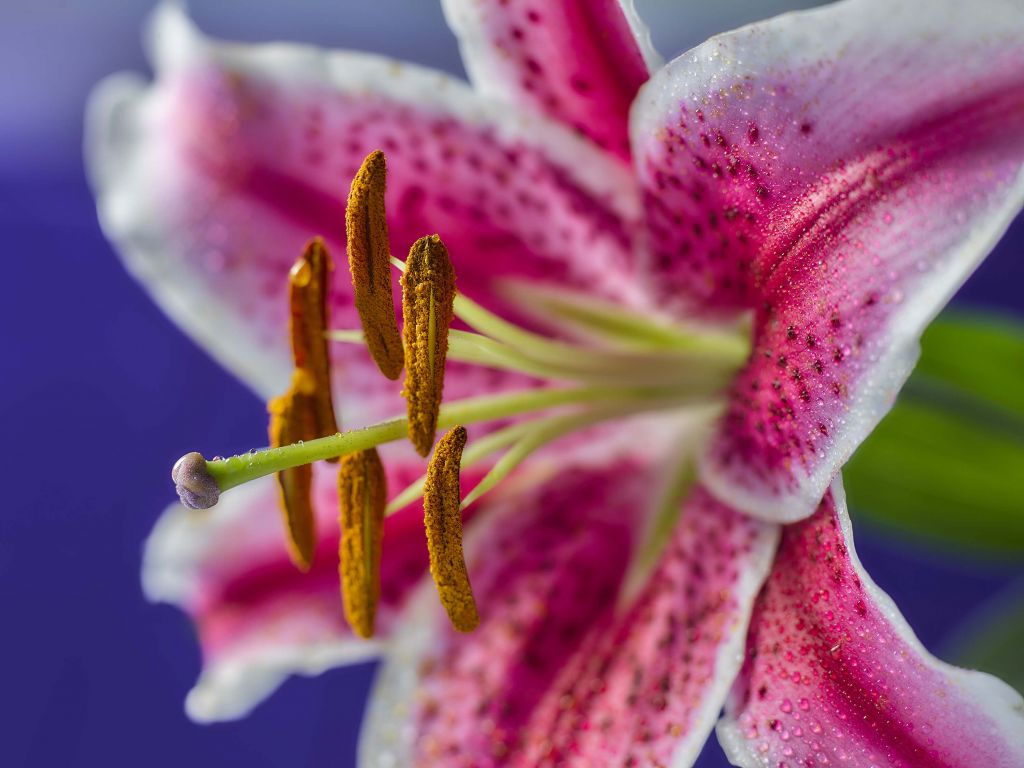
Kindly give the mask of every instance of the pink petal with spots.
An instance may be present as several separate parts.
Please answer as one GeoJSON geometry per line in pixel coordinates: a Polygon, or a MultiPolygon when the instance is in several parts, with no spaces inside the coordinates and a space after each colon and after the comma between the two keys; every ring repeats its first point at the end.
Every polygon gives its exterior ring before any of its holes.
{"type": "Polygon", "coordinates": [[[811,514],[838,468],[888,409],[916,359],[918,334],[1000,238],[1024,200],[1024,6],[1003,0],[968,5],[954,0],[893,4],[884,0],[852,0],[815,11],[789,15],[713,39],[672,63],[643,90],[634,118],[635,151],[649,214],[654,282],[676,306],[718,313],[751,308],[756,312],[753,359],[737,382],[723,432],[710,453],[703,478],[718,496],[749,513],[785,522],[811,514]]]}
{"type": "Polygon", "coordinates": [[[748,642],[747,659],[718,728],[719,738],[733,764],[747,768],[820,768],[837,765],[874,766],[878,768],[951,768],[958,767],[1015,768],[1024,764],[1024,700],[1002,682],[986,674],[954,668],[934,658],[921,645],[889,597],[872,582],[857,559],[841,484],[838,480],[813,517],[785,529],[776,562],[755,609],[748,642]]]}
{"type": "MultiPolygon", "coordinates": [[[[142,573],[144,591],[151,600],[176,604],[192,616],[202,648],[203,670],[185,705],[191,718],[204,722],[241,718],[292,674],[315,675],[333,667],[374,657],[379,651],[378,644],[355,637],[344,620],[339,586],[336,470],[328,465],[316,468],[316,499],[320,542],[311,571],[301,574],[287,556],[275,479],[267,477],[225,494],[220,503],[207,513],[192,511],[175,504],[164,513],[147,542],[142,573]]],[[[388,518],[385,523],[381,602],[377,619],[377,635],[387,637],[410,591],[427,570],[427,559],[421,509],[417,503],[388,518]]],[[[387,462],[389,486],[394,493],[419,476],[423,469],[420,463],[387,462]]]]}
{"type": "Polygon", "coordinates": [[[467,564],[481,619],[480,627],[467,635],[455,632],[440,609],[431,583],[411,605],[376,685],[360,745],[363,765],[419,765],[484,766],[500,764],[522,747],[519,736],[560,666],[570,658],[593,623],[612,611],[634,542],[633,536],[651,499],[652,468],[626,457],[613,473],[605,463],[562,462],[556,467],[534,468],[533,480],[521,477],[517,486],[504,486],[485,525],[466,538],[467,564]]]}
{"type": "Polygon", "coordinates": [[[631,0],[444,0],[443,6],[450,25],[459,39],[463,60],[475,87],[482,93],[518,105],[524,105],[567,124],[602,147],[624,159],[629,159],[628,112],[637,90],[661,63],[651,44],[649,32],[641,23],[631,0]]]}
{"type": "Polygon", "coordinates": [[[743,643],[751,607],[770,566],[777,539],[777,526],[758,522],[720,503],[700,486],[693,493],[649,583],[626,614],[596,626],[549,691],[529,726],[529,746],[523,766],[663,765],[684,766],[693,764],[714,724],[729,687],[741,663],[743,643]]]}
{"type": "Polygon", "coordinates": [[[545,484],[507,498],[507,510],[496,509],[472,544],[470,571],[483,622],[473,634],[457,635],[439,616],[433,593],[415,599],[376,686],[361,743],[361,765],[533,766],[618,765],[632,757],[649,766],[652,758],[696,754],[711,729],[742,658],[742,644],[750,606],[770,565],[776,529],[727,509],[702,492],[691,502],[650,584],[625,616],[615,617],[614,608],[638,524],[657,495],[660,469],[643,459],[623,457],[612,469],[566,465],[545,484]]]}
{"type": "MultiPolygon", "coordinates": [[[[281,392],[288,378],[286,273],[310,236],[324,235],[336,259],[331,323],[336,327],[358,327],[344,255],[344,201],[355,170],[367,152],[381,147],[389,156],[388,207],[392,252],[402,257],[417,237],[436,232],[446,241],[455,263],[460,289],[475,300],[500,309],[492,287],[503,276],[548,280],[621,296],[632,283],[622,277],[639,208],[624,167],[545,118],[515,115],[480,100],[466,85],[437,73],[367,55],[323,52],[294,45],[230,46],[203,39],[175,5],[158,10],[152,32],[157,81],[150,87],[121,76],[102,86],[92,102],[88,140],[90,168],[103,224],[131,269],[177,322],[264,396],[281,392]]],[[[344,397],[342,412],[350,425],[405,408],[397,385],[382,379],[361,347],[336,345],[336,382],[344,397]]],[[[453,365],[445,381],[449,398],[522,381],[453,365]]]]}

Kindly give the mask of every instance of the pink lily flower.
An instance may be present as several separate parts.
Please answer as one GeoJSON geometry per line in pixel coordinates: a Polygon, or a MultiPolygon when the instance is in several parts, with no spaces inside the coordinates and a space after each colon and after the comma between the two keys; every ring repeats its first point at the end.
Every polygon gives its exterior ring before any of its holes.
{"type": "MultiPolygon", "coordinates": [[[[168,509],[148,541],[143,581],[150,598],[178,603],[196,620],[205,666],[186,707],[197,721],[241,717],[292,673],[309,674],[386,651],[362,735],[364,765],[691,765],[713,728],[732,763],[747,766],[1024,766],[1024,700],[986,674],[952,668],[930,655],[857,560],[839,472],[843,464],[888,409],[915,362],[919,334],[1005,231],[1024,201],[1024,12],[1020,0],[902,2],[855,0],[775,19],[714,38],[662,67],[628,0],[444,0],[473,84],[373,56],[281,45],[232,46],[202,38],[175,5],[158,10],[150,39],[157,82],[121,76],[101,86],[90,111],[88,155],[103,224],[130,268],[170,316],[264,398],[284,390],[290,370],[283,276],[309,237],[319,234],[341,254],[344,186],[369,150],[388,154],[388,221],[395,253],[425,233],[440,232],[452,255],[461,294],[532,331],[552,331],[562,343],[583,327],[598,362],[631,360],[621,379],[647,387],[632,407],[532,455],[499,488],[468,508],[467,556],[482,623],[472,634],[456,633],[420,582],[428,562],[415,502],[386,519],[378,643],[356,639],[342,619],[330,519],[336,515],[332,477],[316,474],[324,540],[309,574],[288,564],[270,477],[228,493],[210,514],[168,509]],[[699,401],[664,410],[651,383],[680,374],[679,392],[708,384],[674,366],[696,338],[730,375],[699,401]],[[724,320],[752,317],[749,349],[731,370],[724,362],[731,343],[724,320]],[[589,306],[616,326],[602,328],[589,306]]],[[[362,346],[335,345],[337,400],[347,427],[369,424],[403,409],[396,387],[379,376],[362,346]]],[[[444,399],[544,390],[566,372],[553,360],[499,371],[458,359],[448,367],[444,399]]],[[[405,487],[424,465],[404,446],[381,446],[392,487],[405,487]]],[[[350,292],[338,289],[331,310],[335,326],[358,328],[350,292]]],[[[487,468],[463,474],[467,491],[487,468]]]]}

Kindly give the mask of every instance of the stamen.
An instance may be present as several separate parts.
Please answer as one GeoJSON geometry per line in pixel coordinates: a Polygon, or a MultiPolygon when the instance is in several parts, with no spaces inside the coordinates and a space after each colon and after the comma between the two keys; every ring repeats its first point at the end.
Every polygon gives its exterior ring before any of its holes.
{"type": "Polygon", "coordinates": [[[384,154],[378,149],[367,156],[352,182],[346,212],[347,251],[355,296],[355,302],[370,353],[381,372],[391,380],[397,379],[404,365],[402,340],[398,330],[394,309],[390,263],[390,250],[385,210],[386,166],[384,154]]]}
{"type": "Polygon", "coordinates": [[[380,594],[380,569],[384,511],[387,497],[386,476],[378,453],[375,448],[343,457],[341,462],[338,479],[341,537],[339,548],[339,567],[345,616],[352,628],[360,637],[368,638],[373,636],[376,609],[380,594]]]}
{"type": "MultiPolygon", "coordinates": [[[[285,469],[277,473],[282,510],[288,536],[289,552],[294,563],[300,570],[307,571],[311,565],[315,547],[315,519],[311,501],[312,473],[311,465],[305,464],[285,469]]],[[[270,419],[269,435],[272,449],[304,441],[315,427],[315,406],[313,397],[301,391],[301,376],[298,371],[293,378],[293,384],[283,396],[271,400],[268,404],[270,419]]]]}
{"type": "Polygon", "coordinates": [[[453,305],[455,297],[455,275],[447,250],[439,237],[435,235],[419,239],[412,246],[401,281],[403,292],[404,341],[407,370],[403,393],[406,397],[410,439],[420,455],[427,456],[433,443],[443,391],[445,361],[448,347],[448,330],[453,318],[453,305]]]}
{"type": "Polygon", "coordinates": [[[328,274],[334,267],[322,239],[314,238],[306,247],[305,251],[290,271],[289,277],[291,342],[295,368],[302,378],[296,382],[299,390],[310,398],[313,423],[311,434],[303,435],[301,439],[311,439],[337,433],[336,417],[331,397],[330,360],[327,340],[324,336],[328,321],[327,290],[329,281],[328,274]]]}
{"type": "Polygon", "coordinates": [[[171,476],[182,504],[191,509],[207,509],[216,505],[220,494],[220,489],[216,480],[207,468],[207,462],[199,452],[191,452],[181,457],[173,466],[171,476]]]}
{"type": "Polygon", "coordinates": [[[428,468],[424,491],[424,515],[430,563],[430,571],[437,587],[440,599],[455,629],[465,633],[475,629],[479,623],[479,617],[469,578],[462,547],[462,520],[460,506],[460,462],[467,439],[465,427],[456,426],[443,436],[438,443],[428,468]]]}

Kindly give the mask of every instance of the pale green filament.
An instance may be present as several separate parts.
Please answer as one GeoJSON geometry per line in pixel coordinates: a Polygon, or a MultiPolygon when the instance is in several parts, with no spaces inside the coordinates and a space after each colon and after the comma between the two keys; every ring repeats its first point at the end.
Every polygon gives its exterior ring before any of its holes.
{"type": "MultiPolygon", "coordinates": [[[[707,355],[704,351],[692,352],[683,350],[657,353],[651,351],[591,350],[568,344],[560,344],[558,353],[548,350],[538,357],[536,349],[523,350],[481,334],[451,329],[449,333],[449,359],[553,380],[629,387],[676,388],[701,396],[717,393],[730,381],[742,363],[740,355],[734,353],[707,355]]],[[[363,344],[363,336],[359,330],[328,331],[327,336],[331,341],[363,344]]]]}
{"type": "MultiPolygon", "coordinates": [[[[518,439],[462,501],[462,508],[464,509],[492,489],[505,478],[534,452],[545,445],[584,428],[609,419],[621,417],[640,411],[657,410],[658,403],[651,401],[645,401],[640,408],[638,403],[629,404],[620,403],[594,409],[580,413],[553,417],[540,424],[533,424],[534,429],[528,431],[518,439]]],[[[672,407],[663,402],[662,407],[672,407]]]]}
{"type": "Polygon", "coordinates": [[[653,348],[661,350],[700,351],[718,355],[734,355],[742,360],[749,353],[750,317],[723,327],[682,326],[678,322],[633,312],[611,302],[549,286],[540,285],[519,280],[508,280],[503,287],[502,295],[524,312],[551,327],[555,327],[577,336],[631,348],[653,348]]]}
{"type": "MultiPolygon", "coordinates": [[[[592,335],[607,341],[631,341],[630,346],[642,350],[657,339],[657,352],[636,357],[622,356],[622,350],[597,349],[550,339],[523,329],[491,312],[459,292],[454,299],[454,315],[488,339],[499,342],[544,365],[547,373],[549,366],[582,365],[585,370],[587,362],[607,369],[613,364],[625,365],[662,361],[678,356],[677,360],[692,365],[704,364],[717,369],[728,368],[734,371],[744,364],[749,354],[749,330],[747,321],[727,327],[705,328],[674,326],[628,311],[608,302],[574,296],[558,290],[508,281],[514,290],[502,291],[511,296],[531,314],[545,319],[549,324],[564,328],[568,323],[587,327],[592,335]]],[[[392,256],[391,263],[402,272],[405,268],[405,263],[392,256]]]]}
{"type": "MultiPolygon", "coordinates": [[[[607,420],[663,408],[680,407],[677,399],[667,398],[650,400],[637,398],[599,404],[587,410],[563,413],[514,424],[486,435],[470,443],[463,453],[461,465],[464,469],[505,448],[512,447],[461,503],[464,508],[491,489],[535,450],[564,436],[607,420]]],[[[414,502],[422,496],[425,474],[413,482],[388,503],[385,514],[392,514],[414,502]]]]}

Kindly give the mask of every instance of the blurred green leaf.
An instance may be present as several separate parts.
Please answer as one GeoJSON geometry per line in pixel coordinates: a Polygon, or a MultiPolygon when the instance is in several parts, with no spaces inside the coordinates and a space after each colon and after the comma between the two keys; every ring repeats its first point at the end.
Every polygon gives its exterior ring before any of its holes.
{"type": "Polygon", "coordinates": [[[854,510],[863,519],[948,546],[1009,555],[1024,554],[1024,324],[998,315],[948,313],[933,323],[923,338],[921,360],[896,405],[844,469],[844,479],[854,510]]]}
{"type": "Polygon", "coordinates": [[[981,670],[996,675],[1019,691],[1024,691],[1024,595],[1024,589],[1018,587],[1009,595],[1003,595],[986,607],[982,615],[973,617],[968,624],[959,631],[949,658],[951,662],[963,667],[981,670]]]}

